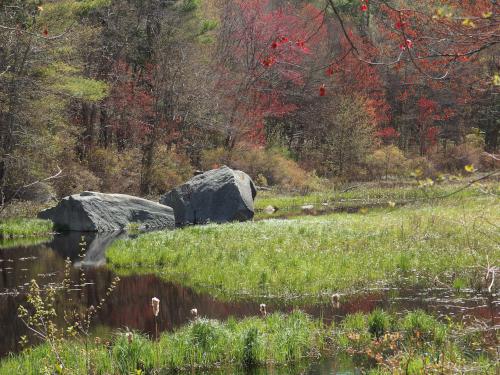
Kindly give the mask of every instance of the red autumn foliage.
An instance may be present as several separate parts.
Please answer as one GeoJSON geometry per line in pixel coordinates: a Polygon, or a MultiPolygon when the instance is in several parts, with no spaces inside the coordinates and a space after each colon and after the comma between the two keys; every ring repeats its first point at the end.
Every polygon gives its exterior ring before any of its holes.
{"type": "Polygon", "coordinates": [[[426,139],[431,145],[435,145],[437,142],[437,137],[439,133],[439,128],[435,126],[431,126],[433,127],[428,128],[426,132],[426,139]]]}
{"type": "Polygon", "coordinates": [[[422,98],[418,100],[418,105],[420,113],[419,117],[419,121],[421,122],[425,122],[437,120],[439,119],[438,114],[438,105],[436,101],[425,98],[422,98]]]}
{"type": "MultiPolygon", "coordinates": [[[[383,86],[383,82],[379,72],[375,66],[367,64],[361,61],[355,56],[346,53],[350,48],[349,44],[343,40],[341,56],[344,57],[338,61],[333,61],[325,73],[332,76],[334,81],[340,84],[341,89],[339,91],[347,93],[357,92],[367,98],[370,108],[364,108],[367,110],[374,113],[375,120],[378,127],[382,127],[388,124],[391,118],[390,113],[391,108],[385,97],[386,95],[383,86]]],[[[365,50],[369,53],[375,53],[374,48],[362,38],[353,33],[352,38],[357,44],[362,45],[365,50]]]]}
{"type": "Polygon", "coordinates": [[[155,100],[150,89],[152,80],[152,71],[154,67],[148,66],[145,72],[134,72],[128,64],[123,61],[119,61],[114,66],[113,73],[116,77],[116,81],[107,100],[109,107],[113,108],[109,121],[112,128],[118,139],[126,143],[142,143],[151,132],[154,126],[156,126],[162,129],[162,140],[166,142],[171,142],[179,137],[178,127],[182,124],[182,117],[177,115],[170,119],[159,118],[155,112],[155,100]]]}
{"type": "Polygon", "coordinates": [[[325,96],[326,94],[326,89],[324,84],[320,86],[319,91],[319,95],[321,96],[325,96]]]}
{"type": "Polygon", "coordinates": [[[396,29],[403,29],[406,25],[407,23],[403,21],[397,21],[395,25],[396,29]]]}
{"type": "Polygon", "coordinates": [[[439,129],[434,124],[435,121],[441,120],[438,104],[436,101],[426,98],[420,98],[417,104],[419,109],[418,124],[419,141],[420,147],[420,152],[422,155],[426,153],[429,146],[435,145],[437,142],[437,137],[439,133],[439,129]]]}
{"type": "Polygon", "coordinates": [[[233,19],[238,25],[229,36],[226,48],[232,61],[239,62],[229,67],[219,67],[219,87],[224,88],[227,94],[223,99],[228,112],[233,113],[231,126],[244,140],[259,144],[264,142],[263,134],[264,122],[267,117],[281,117],[296,110],[297,106],[289,97],[288,92],[299,89],[305,85],[304,69],[301,68],[315,51],[309,46],[317,46],[326,36],[322,11],[308,4],[299,8],[289,4],[276,9],[271,6],[269,1],[248,0],[239,0],[231,4],[233,19]]]}

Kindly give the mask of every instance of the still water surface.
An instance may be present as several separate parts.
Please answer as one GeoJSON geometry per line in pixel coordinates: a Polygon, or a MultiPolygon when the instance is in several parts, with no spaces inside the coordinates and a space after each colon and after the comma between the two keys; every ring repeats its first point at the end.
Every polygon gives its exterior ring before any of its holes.
{"type": "MultiPolygon", "coordinates": [[[[69,258],[73,263],[71,274],[74,288],[62,298],[56,299],[56,308],[59,312],[83,309],[98,304],[105,294],[115,275],[105,267],[105,248],[118,236],[106,235],[84,234],[85,258],[80,259],[82,233],[72,233],[58,236],[48,243],[34,246],[0,249],[0,357],[21,350],[18,342],[21,335],[27,334],[26,329],[17,316],[17,307],[25,302],[25,296],[30,280],[36,279],[40,286],[59,286],[64,277],[65,258],[69,258]],[[86,280],[82,285],[80,265],[83,261],[86,280]]],[[[109,333],[114,329],[133,329],[152,335],[155,327],[150,305],[151,298],[156,295],[161,301],[159,327],[162,331],[171,330],[189,322],[191,309],[197,307],[200,316],[223,320],[231,316],[240,318],[259,314],[259,304],[255,302],[224,302],[215,299],[206,294],[200,294],[183,286],[163,281],[152,275],[123,277],[95,320],[94,327],[101,334],[109,333]]],[[[442,316],[452,316],[458,319],[481,319],[493,324],[499,324],[500,302],[470,291],[456,295],[448,290],[434,289],[430,290],[382,290],[362,293],[342,298],[340,307],[336,308],[329,304],[305,305],[267,301],[268,312],[278,311],[289,312],[298,307],[314,316],[328,321],[337,320],[349,313],[370,311],[377,307],[399,312],[420,308],[442,316]]],[[[354,374],[358,372],[349,361],[338,359],[312,363],[302,366],[279,369],[259,369],[255,374],[354,374]]]]}

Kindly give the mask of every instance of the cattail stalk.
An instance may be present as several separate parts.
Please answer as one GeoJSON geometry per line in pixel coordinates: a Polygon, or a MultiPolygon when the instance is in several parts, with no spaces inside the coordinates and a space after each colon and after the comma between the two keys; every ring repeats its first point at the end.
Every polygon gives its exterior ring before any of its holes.
{"type": "Polygon", "coordinates": [[[193,320],[197,320],[198,316],[198,312],[197,308],[194,308],[190,310],[190,313],[193,319],[193,320]]]}
{"type": "Polygon", "coordinates": [[[260,303],[260,307],[259,309],[262,316],[262,317],[266,317],[267,316],[266,305],[267,304],[262,303],[261,305],[260,303]]]}
{"type": "Polygon", "coordinates": [[[158,340],[158,317],[160,309],[160,301],[157,297],[153,297],[151,301],[151,304],[153,312],[155,324],[155,339],[158,340]]]}

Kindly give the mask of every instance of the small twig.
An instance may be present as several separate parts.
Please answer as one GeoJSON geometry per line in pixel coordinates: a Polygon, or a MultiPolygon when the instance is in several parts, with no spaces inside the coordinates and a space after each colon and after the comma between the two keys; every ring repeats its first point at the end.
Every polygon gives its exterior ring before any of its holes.
{"type": "Polygon", "coordinates": [[[491,291],[495,281],[495,270],[493,270],[492,273],[492,280],[490,286],[488,288],[488,293],[492,294],[491,293],[491,291]]]}
{"type": "Polygon", "coordinates": [[[355,185],[350,187],[349,187],[341,191],[341,193],[345,193],[355,189],[363,185],[355,185]]]}
{"type": "Polygon", "coordinates": [[[495,282],[496,268],[497,267],[494,267],[488,270],[488,274],[489,274],[491,270],[492,278],[492,279],[490,284],[488,288],[488,293],[490,294],[492,293],[492,289],[495,282]]]}
{"type": "Polygon", "coordinates": [[[8,66],[7,66],[5,70],[1,73],[0,72],[0,76],[1,76],[7,73],[11,67],[10,65],[8,66]]]}

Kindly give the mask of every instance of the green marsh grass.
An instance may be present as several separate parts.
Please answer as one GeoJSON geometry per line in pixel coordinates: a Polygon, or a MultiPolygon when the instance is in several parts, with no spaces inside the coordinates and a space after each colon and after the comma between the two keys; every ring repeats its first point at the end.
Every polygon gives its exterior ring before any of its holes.
{"type": "Polygon", "coordinates": [[[22,353],[3,359],[0,363],[0,374],[16,373],[30,375],[49,373],[87,374],[86,361],[90,364],[90,374],[132,374],[192,372],[196,370],[225,369],[226,373],[235,373],[247,368],[255,369],[264,366],[279,366],[287,364],[303,364],[305,360],[314,360],[346,353],[352,355],[355,362],[366,370],[377,368],[380,373],[392,373],[388,370],[406,367],[409,362],[422,363],[421,370],[431,371],[437,369],[443,370],[478,368],[485,374],[493,374],[495,370],[494,356],[485,350],[477,351],[479,338],[471,338],[467,330],[453,323],[442,323],[420,311],[414,312],[401,317],[394,316],[386,317],[393,323],[384,326],[384,335],[376,338],[376,333],[370,331],[370,322],[376,316],[386,315],[381,311],[367,315],[359,314],[348,316],[339,324],[327,325],[299,311],[295,311],[288,315],[273,313],[264,318],[251,317],[238,321],[233,319],[223,322],[199,318],[174,332],[162,334],[159,339],[154,341],[139,333],[118,331],[108,340],[93,340],[88,348],[84,350],[83,343],[75,339],[64,340],[58,343],[58,350],[65,369],[57,368],[55,355],[47,344],[25,349],[22,353]],[[438,330],[442,335],[437,339],[438,330]],[[470,355],[472,347],[475,352],[470,355]]]}
{"type": "MultiPolygon", "coordinates": [[[[321,324],[299,310],[288,315],[272,314],[264,319],[255,317],[237,321],[233,319],[225,322],[200,318],[172,333],[163,333],[157,341],[153,341],[138,333],[117,332],[109,343],[94,341],[89,351],[93,372],[99,374],[135,374],[138,369],[148,374],[153,369],[165,369],[178,371],[194,369],[206,369],[223,366],[253,367],[268,364],[284,364],[317,357],[321,353],[325,353],[327,329],[321,324]]],[[[0,373],[4,374],[10,371],[26,374],[41,374],[44,368],[49,369],[57,362],[48,345],[44,344],[27,349],[19,355],[15,355],[0,362],[0,373]]],[[[83,344],[76,340],[68,340],[60,344],[60,355],[66,368],[73,374],[85,374],[85,359],[83,355],[83,344]]]]}
{"type": "Polygon", "coordinates": [[[498,224],[500,220],[500,204],[498,197],[456,197],[452,200],[443,200],[425,204],[413,204],[402,208],[369,210],[366,214],[334,214],[317,217],[302,217],[289,220],[275,220],[189,227],[181,230],[144,234],[135,239],[116,241],[107,252],[108,264],[119,274],[154,273],[166,280],[189,286],[200,292],[207,292],[222,299],[299,298],[314,300],[329,296],[333,293],[386,285],[429,286],[438,278],[440,282],[452,284],[458,278],[469,286],[476,286],[483,274],[479,267],[488,264],[487,259],[500,259],[498,224]]]}
{"type": "Polygon", "coordinates": [[[0,220],[0,239],[9,239],[25,237],[42,236],[46,236],[50,235],[53,231],[53,227],[52,222],[45,220],[38,219],[16,218],[11,218],[9,219],[4,219],[0,220]]]}

